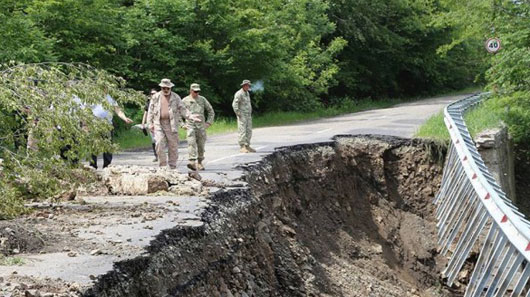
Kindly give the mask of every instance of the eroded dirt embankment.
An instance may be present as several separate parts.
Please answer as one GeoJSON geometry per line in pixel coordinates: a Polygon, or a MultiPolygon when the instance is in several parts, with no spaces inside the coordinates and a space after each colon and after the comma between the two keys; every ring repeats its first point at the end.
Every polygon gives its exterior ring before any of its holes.
{"type": "Polygon", "coordinates": [[[248,187],[220,192],[211,197],[212,202],[202,215],[204,227],[181,227],[165,231],[152,242],[146,256],[118,263],[113,271],[100,278],[86,296],[434,296],[454,296],[439,288],[439,269],[443,265],[436,256],[436,239],[432,199],[440,183],[443,152],[432,143],[391,137],[360,136],[356,137],[339,137],[333,142],[285,148],[246,168],[248,187]]]}

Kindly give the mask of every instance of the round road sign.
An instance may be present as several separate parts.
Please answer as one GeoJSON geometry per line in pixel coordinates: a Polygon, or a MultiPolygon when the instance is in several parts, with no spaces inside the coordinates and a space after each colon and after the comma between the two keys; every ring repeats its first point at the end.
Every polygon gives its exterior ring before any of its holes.
{"type": "Polygon", "coordinates": [[[500,39],[496,38],[490,38],[486,41],[485,46],[487,51],[491,53],[495,53],[499,51],[501,47],[501,43],[500,39]]]}

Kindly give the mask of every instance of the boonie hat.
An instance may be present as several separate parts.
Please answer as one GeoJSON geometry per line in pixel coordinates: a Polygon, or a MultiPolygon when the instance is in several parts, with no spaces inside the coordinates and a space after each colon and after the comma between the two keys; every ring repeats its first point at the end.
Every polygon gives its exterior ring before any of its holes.
{"type": "Polygon", "coordinates": [[[192,83],[194,84],[191,84],[190,89],[194,91],[201,91],[200,86],[200,85],[196,83],[192,83]]]}
{"type": "Polygon", "coordinates": [[[247,85],[245,84],[251,85],[251,81],[249,80],[243,80],[243,81],[240,86],[247,85]]]}
{"type": "Polygon", "coordinates": [[[171,88],[175,85],[170,81],[170,79],[165,78],[163,79],[162,79],[159,85],[160,87],[164,87],[171,88]]]}

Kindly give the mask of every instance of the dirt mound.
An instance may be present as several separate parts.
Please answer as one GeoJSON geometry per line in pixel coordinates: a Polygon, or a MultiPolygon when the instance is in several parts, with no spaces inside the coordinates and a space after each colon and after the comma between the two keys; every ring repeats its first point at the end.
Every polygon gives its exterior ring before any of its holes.
{"type": "Polygon", "coordinates": [[[0,256],[6,256],[26,252],[35,252],[40,250],[44,245],[44,235],[38,231],[16,223],[8,221],[0,221],[0,256]]]}
{"type": "Polygon", "coordinates": [[[201,217],[205,224],[200,227],[180,227],[165,231],[152,242],[146,256],[117,263],[114,270],[99,278],[94,287],[86,292],[85,296],[376,296],[458,296],[443,289],[439,279],[439,271],[444,262],[437,258],[435,242],[436,238],[432,199],[439,186],[444,150],[429,142],[388,137],[361,136],[357,137],[338,137],[334,142],[288,147],[268,156],[262,162],[248,167],[245,177],[249,187],[219,192],[211,197],[212,202],[201,217]]]}

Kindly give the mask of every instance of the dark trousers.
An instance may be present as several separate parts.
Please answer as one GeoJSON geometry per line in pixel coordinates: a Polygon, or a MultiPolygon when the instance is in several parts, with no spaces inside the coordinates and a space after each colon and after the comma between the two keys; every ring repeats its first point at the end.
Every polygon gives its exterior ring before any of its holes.
{"type": "MultiPolygon", "coordinates": [[[[113,156],[112,153],[108,152],[104,152],[103,155],[103,168],[105,168],[111,164],[113,156]]],[[[90,166],[91,166],[96,169],[98,168],[97,163],[97,155],[92,155],[91,157],[90,166]]],[[[114,134],[112,130],[108,135],[104,136],[110,138],[111,142],[112,141],[114,134]]]]}
{"type": "MultiPolygon", "coordinates": [[[[103,152],[103,168],[105,168],[111,164],[113,155],[112,154],[112,153],[105,152],[104,154],[103,152]]],[[[97,169],[97,155],[92,155],[92,159],[90,162],[90,166],[91,166],[96,169],[97,169]]]]}

